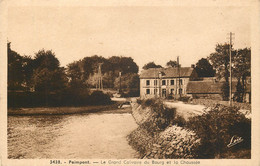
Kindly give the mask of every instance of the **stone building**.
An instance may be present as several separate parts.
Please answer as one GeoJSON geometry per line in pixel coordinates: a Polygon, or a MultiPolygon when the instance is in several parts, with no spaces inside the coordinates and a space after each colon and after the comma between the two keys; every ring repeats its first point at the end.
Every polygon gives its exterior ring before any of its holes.
{"type": "Polygon", "coordinates": [[[179,97],[183,95],[183,96],[187,94],[186,88],[189,81],[195,80],[199,77],[198,76],[194,68],[195,67],[184,67],[176,68],[171,67],[167,68],[152,68],[145,70],[142,71],[140,75],[140,96],[141,98],[162,97],[164,98],[169,97],[179,97]]]}
{"type": "MultiPolygon", "coordinates": [[[[212,99],[223,100],[222,95],[222,89],[221,91],[222,86],[224,83],[225,82],[224,79],[219,80],[214,77],[203,77],[205,78],[200,78],[200,80],[193,81],[189,81],[188,85],[187,86],[186,93],[194,98],[203,98],[212,99]]],[[[245,94],[243,97],[243,101],[251,103],[251,79],[249,76],[246,80],[245,85],[245,94]]],[[[238,82],[236,78],[232,78],[232,90],[231,88],[232,94],[232,98],[233,98],[237,90],[237,84],[238,82]]]]}

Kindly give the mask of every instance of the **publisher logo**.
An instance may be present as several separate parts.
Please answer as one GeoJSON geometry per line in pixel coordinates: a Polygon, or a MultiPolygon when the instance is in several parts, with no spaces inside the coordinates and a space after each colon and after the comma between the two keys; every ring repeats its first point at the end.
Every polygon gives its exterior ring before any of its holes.
{"type": "Polygon", "coordinates": [[[231,138],[229,145],[228,143],[227,147],[230,148],[237,144],[242,142],[243,140],[243,138],[241,137],[239,137],[235,135],[231,138]]]}

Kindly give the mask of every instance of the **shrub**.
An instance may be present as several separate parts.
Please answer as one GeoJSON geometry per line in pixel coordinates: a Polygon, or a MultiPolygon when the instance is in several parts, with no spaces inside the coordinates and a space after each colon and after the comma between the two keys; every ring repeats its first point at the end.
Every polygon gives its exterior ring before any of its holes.
{"type": "Polygon", "coordinates": [[[199,158],[215,158],[216,156],[222,158],[221,154],[225,153],[231,150],[246,149],[251,149],[251,120],[247,119],[244,115],[239,112],[237,108],[232,107],[228,107],[221,105],[216,105],[216,106],[211,108],[211,109],[208,113],[204,113],[203,115],[191,118],[187,123],[186,127],[196,132],[201,139],[201,145],[199,149],[199,158]],[[229,144],[231,139],[234,135],[242,137],[244,141],[238,144],[233,147],[229,148],[226,146],[229,144]]]}
{"type": "Polygon", "coordinates": [[[178,115],[174,117],[176,118],[173,119],[173,125],[174,125],[178,126],[183,127],[187,124],[187,121],[181,116],[178,115]]]}
{"type": "Polygon", "coordinates": [[[148,98],[150,99],[142,99],[144,100],[140,99],[137,99],[137,103],[141,105],[143,107],[141,108],[152,107],[155,105],[156,105],[157,101],[158,100],[160,99],[152,98],[148,98]]]}
{"type": "Polygon", "coordinates": [[[188,102],[190,98],[189,96],[183,96],[178,99],[179,101],[188,102]]]}
{"type": "Polygon", "coordinates": [[[151,109],[152,107],[153,113],[152,118],[154,123],[158,129],[159,130],[163,130],[173,123],[174,118],[176,114],[176,109],[174,108],[168,108],[164,106],[162,101],[159,100],[154,103],[153,102],[151,109]]]}
{"type": "Polygon", "coordinates": [[[160,100],[155,98],[151,98],[149,99],[141,100],[137,100],[138,103],[141,103],[141,105],[143,108],[150,107],[152,114],[151,118],[146,122],[142,125],[150,132],[158,132],[163,130],[173,123],[174,118],[176,114],[176,109],[174,108],[168,108],[164,106],[162,100],[160,100]]]}
{"type": "Polygon", "coordinates": [[[96,91],[92,92],[92,93],[89,98],[89,101],[91,105],[100,105],[111,104],[111,100],[109,96],[110,95],[105,94],[101,91],[96,91]]]}

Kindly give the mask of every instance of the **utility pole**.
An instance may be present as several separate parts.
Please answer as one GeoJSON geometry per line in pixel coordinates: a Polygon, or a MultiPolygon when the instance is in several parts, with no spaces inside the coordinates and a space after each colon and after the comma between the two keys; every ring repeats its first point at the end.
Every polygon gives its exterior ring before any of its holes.
{"type": "Polygon", "coordinates": [[[181,98],[180,87],[181,89],[180,84],[180,70],[179,59],[179,55],[177,58],[177,63],[178,67],[177,65],[178,69],[178,73],[179,83],[179,95],[181,98]]]}
{"type": "Polygon", "coordinates": [[[229,68],[230,73],[229,78],[230,76],[229,83],[229,105],[232,106],[232,35],[233,35],[231,31],[229,34],[229,40],[230,38],[229,43],[229,58],[230,62],[229,66],[230,64],[230,70],[229,68]]]}
{"type": "Polygon", "coordinates": [[[159,80],[159,97],[160,99],[162,95],[161,88],[161,84],[162,72],[160,70],[158,74],[159,80]]]}
{"type": "MultiPolygon", "coordinates": [[[[176,86],[175,91],[175,102],[177,100],[178,86],[177,87],[178,81],[177,76],[176,78],[176,83],[175,81],[176,86]]],[[[177,58],[177,66],[178,68],[178,56],[177,58]]],[[[179,69],[177,69],[177,70],[178,70],[179,69]]]]}

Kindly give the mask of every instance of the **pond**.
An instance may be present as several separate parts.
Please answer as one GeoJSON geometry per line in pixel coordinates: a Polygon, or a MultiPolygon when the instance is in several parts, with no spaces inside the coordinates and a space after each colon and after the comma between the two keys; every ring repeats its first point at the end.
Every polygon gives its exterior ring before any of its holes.
{"type": "Polygon", "coordinates": [[[133,130],[138,127],[131,114],[127,113],[120,114],[110,113],[90,113],[88,114],[62,115],[20,116],[8,116],[8,158],[22,158],[27,159],[44,158],[73,159],[71,158],[91,159],[104,158],[108,159],[112,158],[117,159],[132,158],[136,158],[137,154],[128,143],[126,137],[133,130]]]}

